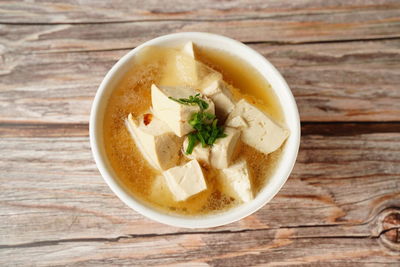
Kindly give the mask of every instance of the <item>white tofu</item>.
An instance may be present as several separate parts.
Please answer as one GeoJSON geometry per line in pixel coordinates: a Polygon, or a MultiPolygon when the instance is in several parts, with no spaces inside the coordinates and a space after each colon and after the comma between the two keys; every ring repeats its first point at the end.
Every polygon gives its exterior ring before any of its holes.
{"type": "Polygon", "coordinates": [[[207,187],[203,172],[197,160],[193,160],[181,166],[174,167],[163,172],[165,178],[168,186],[174,197],[175,201],[183,201],[194,195],[199,193],[207,189],[207,187]]]}
{"type": "Polygon", "coordinates": [[[225,119],[229,113],[234,109],[235,103],[232,95],[230,91],[225,83],[222,79],[221,75],[210,75],[211,78],[207,77],[204,79],[206,80],[202,85],[200,89],[202,93],[210,98],[214,102],[216,115],[221,119],[225,119]]]}
{"type": "Polygon", "coordinates": [[[240,116],[236,116],[234,117],[228,121],[227,122],[226,126],[237,128],[243,128],[248,127],[248,126],[247,122],[243,119],[244,118],[240,116]]]}
{"type": "Polygon", "coordinates": [[[193,47],[193,43],[190,41],[186,43],[185,44],[182,49],[182,52],[194,59],[195,57],[194,49],[193,47]]]}
{"type": "Polygon", "coordinates": [[[200,79],[199,74],[201,64],[196,61],[194,55],[193,45],[190,41],[183,46],[182,50],[176,50],[167,55],[166,61],[163,69],[161,73],[161,78],[159,84],[166,86],[186,86],[195,87],[198,83],[200,79]]]}
{"type": "Polygon", "coordinates": [[[223,138],[218,138],[213,145],[211,149],[211,156],[210,160],[211,164],[214,168],[221,169],[226,168],[229,166],[231,159],[239,140],[240,136],[240,131],[234,128],[226,127],[224,133],[228,135],[223,138]]]}
{"type": "Polygon", "coordinates": [[[289,135],[289,131],[283,128],[268,115],[246,101],[247,100],[241,99],[236,105],[233,111],[229,115],[226,121],[226,125],[230,125],[234,124],[233,120],[238,116],[240,116],[245,120],[249,127],[240,128],[242,132],[241,136],[241,140],[246,144],[266,154],[273,152],[280,147],[289,135]]]}
{"type": "Polygon", "coordinates": [[[210,146],[204,147],[200,144],[197,144],[194,148],[191,154],[186,154],[185,152],[187,148],[189,141],[188,143],[188,138],[186,137],[183,143],[183,148],[182,146],[183,153],[187,158],[191,159],[195,159],[200,162],[204,163],[209,164],[210,152],[210,146]]]}
{"type": "Polygon", "coordinates": [[[144,115],[140,116],[136,121],[131,114],[129,114],[126,124],[129,131],[134,141],[141,152],[148,162],[155,168],[159,170],[164,170],[176,165],[179,159],[179,151],[182,145],[182,138],[177,137],[169,128],[166,124],[154,116],[150,115],[152,117],[147,125],[144,121],[144,115]]]}
{"type": "Polygon", "coordinates": [[[226,190],[228,194],[244,202],[247,202],[253,199],[253,194],[249,170],[247,166],[247,162],[243,159],[240,159],[233,164],[229,167],[222,170],[223,175],[221,176],[224,189],[226,190]]]}
{"type": "MultiPolygon", "coordinates": [[[[199,105],[187,105],[181,104],[169,98],[172,97],[176,99],[183,98],[188,98],[195,95],[200,92],[187,87],[157,87],[154,83],[151,87],[151,92],[153,111],[156,117],[164,121],[175,134],[181,137],[194,130],[188,122],[191,118],[193,114],[200,111],[199,105]]],[[[215,114],[213,102],[209,99],[204,97],[203,98],[209,105],[208,109],[204,112],[215,114]]]]}
{"type": "Polygon", "coordinates": [[[196,86],[199,80],[199,67],[197,62],[195,59],[194,51],[192,42],[187,42],[184,46],[182,50],[181,49],[182,53],[177,55],[175,63],[175,67],[177,71],[177,73],[185,84],[191,86],[196,86]]]}

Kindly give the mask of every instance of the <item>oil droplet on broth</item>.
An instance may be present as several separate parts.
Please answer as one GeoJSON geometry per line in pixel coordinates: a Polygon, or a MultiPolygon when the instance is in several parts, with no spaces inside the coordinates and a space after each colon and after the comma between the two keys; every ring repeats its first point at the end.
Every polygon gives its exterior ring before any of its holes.
{"type": "MultiPolygon", "coordinates": [[[[238,201],[223,193],[225,191],[218,179],[219,175],[218,171],[204,166],[203,170],[206,178],[208,189],[184,201],[175,202],[160,173],[152,168],[142,156],[132,140],[124,122],[129,113],[137,116],[147,111],[151,105],[150,87],[152,83],[159,84],[191,85],[191,81],[182,80],[178,75],[167,77],[163,76],[161,70],[169,69],[168,64],[180,57],[176,49],[156,47],[149,47],[142,50],[136,58],[132,67],[124,76],[114,90],[108,102],[104,119],[104,141],[107,156],[113,168],[123,185],[137,198],[159,210],[187,215],[197,215],[222,211],[237,205],[238,201]]],[[[282,112],[276,97],[269,85],[262,76],[239,59],[227,53],[202,47],[196,47],[196,60],[201,61],[197,66],[203,78],[215,70],[222,73],[224,80],[230,84],[230,88],[236,99],[245,98],[269,114],[280,123],[284,123],[282,112]]],[[[259,192],[272,174],[279,159],[281,149],[273,153],[266,155],[246,145],[241,145],[238,153],[246,158],[252,175],[252,184],[255,195],[259,192]]],[[[186,160],[182,155],[182,164],[186,160]]],[[[186,62],[184,56],[181,61],[186,62]]]]}

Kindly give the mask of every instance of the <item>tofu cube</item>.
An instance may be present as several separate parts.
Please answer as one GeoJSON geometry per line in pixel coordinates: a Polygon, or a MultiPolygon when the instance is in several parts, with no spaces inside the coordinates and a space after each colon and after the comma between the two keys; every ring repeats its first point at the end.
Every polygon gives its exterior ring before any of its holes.
{"type": "Polygon", "coordinates": [[[182,138],[176,136],[164,122],[160,120],[150,113],[146,113],[135,120],[130,113],[126,121],[126,125],[135,143],[143,155],[153,168],[160,170],[168,169],[176,165],[179,159],[179,151],[182,145],[182,138]]]}
{"type": "Polygon", "coordinates": [[[182,52],[194,59],[195,58],[194,47],[193,49],[193,44],[190,40],[189,42],[185,43],[182,49],[182,52]]]}
{"type": "Polygon", "coordinates": [[[172,193],[176,201],[183,201],[194,195],[199,193],[207,189],[207,187],[203,172],[197,160],[193,160],[183,165],[171,168],[163,172],[167,184],[169,189],[172,193]]]}
{"type": "MultiPolygon", "coordinates": [[[[166,123],[169,127],[177,136],[181,137],[187,134],[193,130],[192,126],[188,123],[194,113],[201,111],[198,105],[187,105],[179,103],[169,98],[172,97],[176,99],[183,98],[188,98],[195,95],[200,92],[187,87],[157,87],[154,83],[151,87],[151,92],[153,111],[155,116],[166,123]]],[[[208,109],[204,111],[215,115],[213,102],[206,97],[202,97],[209,105],[208,109]]]]}
{"type": "Polygon", "coordinates": [[[227,116],[234,108],[235,104],[233,97],[230,91],[225,83],[222,79],[221,75],[211,75],[205,78],[205,82],[201,85],[201,89],[200,89],[203,94],[207,96],[214,102],[216,115],[221,119],[224,120],[227,116]]]}
{"type": "Polygon", "coordinates": [[[241,140],[246,144],[266,154],[273,152],[280,147],[289,135],[289,131],[283,128],[268,115],[246,101],[243,99],[238,102],[233,110],[228,117],[225,124],[230,126],[234,125],[237,116],[241,116],[247,124],[249,126],[241,128],[242,133],[241,136],[241,140]]]}
{"type": "Polygon", "coordinates": [[[193,46],[192,42],[187,42],[181,50],[176,50],[169,54],[164,65],[164,68],[161,74],[161,79],[159,83],[160,85],[169,86],[188,86],[193,87],[197,85],[200,79],[199,76],[199,67],[201,70],[201,64],[195,60],[193,46]]]}
{"type": "Polygon", "coordinates": [[[188,138],[186,137],[183,143],[183,148],[182,146],[183,153],[187,158],[191,159],[195,159],[200,162],[202,163],[209,164],[210,160],[210,146],[204,147],[200,144],[197,144],[194,148],[191,154],[186,154],[185,152],[188,146],[188,138]]]}
{"type": "Polygon", "coordinates": [[[251,183],[250,175],[247,163],[244,159],[239,159],[230,166],[222,170],[223,175],[221,177],[224,187],[228,194],[244,202],[247,202],[253,199],[253,193],[251,183]]]}
{"type": "Polygon", "coordinates": [[[226,122],[226,126],[237,128],[244,128],[248,127],[248,126],[247,122],[243,119],[244,118],[240,116],[236,116],[230,119],[230,120],[226,122]]]}
{"type": "Polygon", "coordinates": [[[228,135],[223,138],[218,138],[213,145],[211,149],[211,164],[214,168],[221,169],[228,167],[232,158],[233,153],[238,143],[240,136],[240,131],[234,128],[226,127],[224,133],[228,135]]]}

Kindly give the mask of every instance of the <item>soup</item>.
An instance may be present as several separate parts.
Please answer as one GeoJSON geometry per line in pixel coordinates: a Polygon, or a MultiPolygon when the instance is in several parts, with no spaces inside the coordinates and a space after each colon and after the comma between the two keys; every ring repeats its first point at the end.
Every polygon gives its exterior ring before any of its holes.
{"type": "MultiPolygon", "coordinates": [[[[104,141],[106,153],[109,161],[120,181],[134,197],[152,207],[167,213],[175,213],[185,215],[200,215],[221,212],[239,205],[244,202],[228,192],[227,185],[221,177],[221,171],[207,164],[200,164],[207,188],[183,200],[177,200],[164,180],[162,171],[156,169],[146,160],[126,125],[126,120],[130,113],[134,119],[149,111],[152,105],[152,94],[150,88],[155,84],[181,86],[190,84],[191,81],[185,81],[168,69],[172,55],[179,55],[179,48],[148,47],[142,50],[135,59],[130,69],[121,80],[109,98],[104,119],[104,141]]],[[[203,78],[212,74],[220,73],[235,102],[244,99],[267,114],[280,125],[284,125],[283,113],[277,99],[268,83],[260,74],[245,63],[232,55],[222,51],[195,46],[196,64],[196,70],[203,78]]],[[[239,139],[232,155],[232,162],[243,158],[247,164],[252,193],[255,198],[264,186],[268,186],[268,178],[272,175],[279,160],[283,145],[270,154],[263,153],[239,139]]],[[[188,164],[189,160],[184,154],[186,150],[182,149],[179,153],[178,165],[188,164]]]]}

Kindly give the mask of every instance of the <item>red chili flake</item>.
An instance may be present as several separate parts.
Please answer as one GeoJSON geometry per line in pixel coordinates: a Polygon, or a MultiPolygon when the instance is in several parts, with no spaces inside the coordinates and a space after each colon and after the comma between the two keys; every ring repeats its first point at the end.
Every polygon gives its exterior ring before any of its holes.
{"type": "Polygon", "coordinates": [[[151,123],[152,119],[153,119],[153,115],[151,114],[144,114],[143,119],[144,124],[147,125],[150,123],[151,123]]]}

